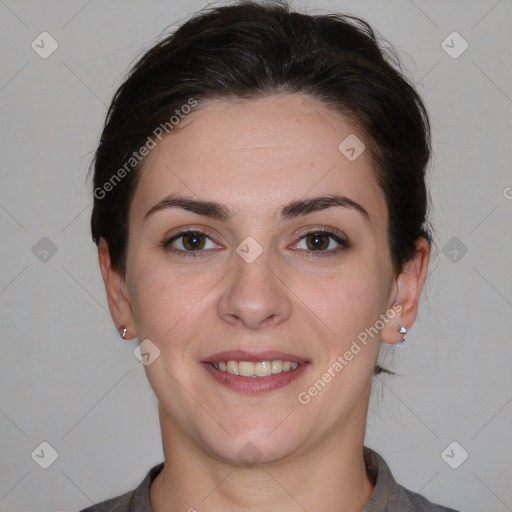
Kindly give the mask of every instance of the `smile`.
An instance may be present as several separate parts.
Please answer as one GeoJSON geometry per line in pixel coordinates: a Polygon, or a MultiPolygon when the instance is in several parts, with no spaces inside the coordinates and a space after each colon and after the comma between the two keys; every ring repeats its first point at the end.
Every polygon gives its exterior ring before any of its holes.
{"type": "Polygon", "coordinates": [[[202,361],[202,365],[214,380],[226,387],[242,393],[263,393],[273,391],[283,387],[297,379],[305,370],[311,366],[310,362],[294,355],[277,352],[268,352],[252,353],[240,351],[217,353],[202,361]]]}
{"type": "Polygon", "coordinates": [[[227,372],[231,374],[249,377],[263,377],[296,369],[300,364],[296,362],[278,360],[268,361],[262,361],[254,363],[249,361],[238,361],[230,360],[228,361],[221,361],[209,363],[215,368],[221,371],[227,372]]]}

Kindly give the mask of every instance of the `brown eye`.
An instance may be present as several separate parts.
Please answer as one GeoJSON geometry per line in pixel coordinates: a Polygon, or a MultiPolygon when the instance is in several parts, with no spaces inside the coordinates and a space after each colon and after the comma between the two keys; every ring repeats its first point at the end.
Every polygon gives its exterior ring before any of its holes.
{"type": "Polygon", "coordinates": [[[205,239],[204,235],[200,233],[191,232],[186,234],[182,235],[183,242],[183,247],[187,250],[200,250],[204,248],[205,243],[205,239]]]}
{"type": "Polygon", "coordinates": [[[167,251],[181,256],[204,257],[213,249],[222,249],[222,247],[217,244],[204,232],[196,230],[185,230],[175,235],[169,239],[164,240],[160,245],[167,251]]]}
{"type": "Polygon", "coordinates": [[[345,236],[340,232],[336,230],[335,232],[323,230],[313,230],[303,234],[300,238],[299,242],[295,245],[295,249],[299,249],[305,253],[305,255],[324,256],[334,255],[343,251],[349,248],[349,243],[345,236]]]}
{"type": "Polygon", "coordinates": [[[330,237],[325,234],[321,233],[313,233],[315,234],[310,234],[305,237],[306,242],[308,249],[315,250],[324,250],[328,248],[330,240],[329,241],[330,237]]]}

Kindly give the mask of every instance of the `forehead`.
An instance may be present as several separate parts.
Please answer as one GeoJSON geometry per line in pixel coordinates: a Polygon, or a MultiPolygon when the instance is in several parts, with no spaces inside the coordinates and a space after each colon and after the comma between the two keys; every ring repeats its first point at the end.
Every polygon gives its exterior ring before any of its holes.
{"type": "Polygon", "coordinates": [[[178,130],[165,137],[147,156],[132,207],[139,209],[147,209],[170,193],[181,193],[201,199],[222,202],[238,215],[273,214],[279,205],[304,197],[338,193],[364,204],[370,215],[377,220],[385,216],[385,205],[381,190],[377,185],[368,151],[363,149],[364,137],[346,118],[312,98],[297,94],[291,94],[246,101],[211,100],[199,106],[181,122],[178,130]]]}

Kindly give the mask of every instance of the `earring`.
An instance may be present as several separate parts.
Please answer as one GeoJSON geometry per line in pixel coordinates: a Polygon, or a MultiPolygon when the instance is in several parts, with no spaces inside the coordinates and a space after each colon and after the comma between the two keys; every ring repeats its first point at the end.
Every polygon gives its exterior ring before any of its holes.
{"type": "Polygon", "coordinates": [[[122,333],[120,333],[121,338],[124,340],[126,338],[127,330],[124,326],[122,329],[122,333]]]}
{"type": "MultiPolygon", "coordinates": [[[[397,330],[400,334],[405,335],[407,331],[407,329],[404,324],[400,324],[399,326],[398,324],[397,330]]],[[[399,346],[403,344],[405,340],[405,336],[402,336],[402,337],[397,343],[398,347],[399,346]]]]}

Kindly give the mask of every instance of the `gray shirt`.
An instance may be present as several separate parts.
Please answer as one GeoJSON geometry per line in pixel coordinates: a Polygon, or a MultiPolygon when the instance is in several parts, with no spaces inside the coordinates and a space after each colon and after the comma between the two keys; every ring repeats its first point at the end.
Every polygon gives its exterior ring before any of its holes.
{"type": "MultiPolygon", "coordinates": [[[[404,488],[396,482],[383,458],[371,449],[364,447],[364,457],[367,470],[375,482],[375,486],[370,498],[362,512],[458,512],[453,509],[448,508],[432,503],[422,496],[404,488]]],[[[107,500],[82,510],[79,512],[154,512],[151,506],[149,491],[152,482],[163,468],[164,463],[162,462],[151,469],[138,487],[134,490],[117,497],[107,500]]]]}

